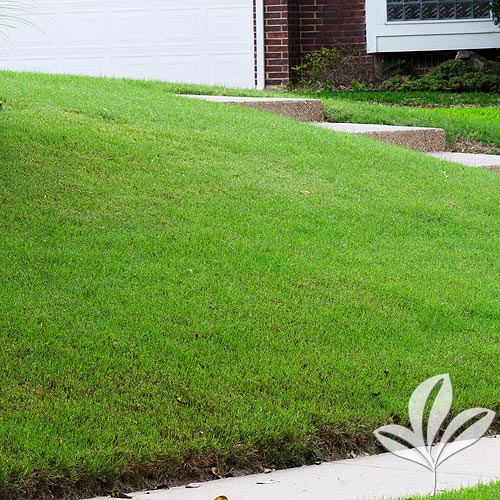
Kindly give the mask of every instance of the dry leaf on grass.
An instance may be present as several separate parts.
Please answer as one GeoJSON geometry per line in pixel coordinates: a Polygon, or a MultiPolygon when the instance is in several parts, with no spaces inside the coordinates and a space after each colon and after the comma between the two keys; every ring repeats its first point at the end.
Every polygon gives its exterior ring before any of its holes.
{"type": "Polygon", "coordinates": [[[113,498],[130,499],[134,498],[119,491],[112,491],[110,495],[113,498]]]}
{"type": "Polygon", "coordinates": [[[218,467],[213,467],[212,466],[211,471],[214,475],[220,479],[223,479],[224,477],[224,475],[216,468],[218,467]]]}

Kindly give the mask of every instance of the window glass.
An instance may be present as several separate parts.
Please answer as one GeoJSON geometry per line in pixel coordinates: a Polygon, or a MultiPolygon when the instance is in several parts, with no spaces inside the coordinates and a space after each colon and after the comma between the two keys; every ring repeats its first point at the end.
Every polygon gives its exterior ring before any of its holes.
{"type": "Polygon", "coordinates": [[[467,1],[461,0],[387,0],[387,15],[388,21],[440,20],[459,19],[486,19],[490,18],[490,13],[489,0],[471,0],[467,1]]]}

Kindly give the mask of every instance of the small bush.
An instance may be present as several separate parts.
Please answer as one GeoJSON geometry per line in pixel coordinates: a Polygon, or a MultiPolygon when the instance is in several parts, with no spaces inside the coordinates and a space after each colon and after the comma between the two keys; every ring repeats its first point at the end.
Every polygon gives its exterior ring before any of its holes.
{"type": "Polygon", "coordinates": [[[396,90],[401,90],[404,84],[408,83],[410,80],[410,76],[402,75],[404,76],[398,75],[387,79],[381,83],[380,88],[382,90],[387,90],[391,91],[396,90]]]}
{"type": "Polygon", "coordinates": [[[498,25],[500,24],[500,0],[491,0],[490,3],[490,7],[492,12],[493,18],[495,24],[498,25]]]}
{"type": "Polygon", "coordinates": [[[438,66],[419,79],[408,79],[401,77],[387,81],[382,84],[383,88],[391,90],[426,91],[467,92],[496,92],[500,91],[500,72],[494,66],[485,66],[481,68],[477,68],[467,65],[463,60],[450,60],[438,66]]]}
{"type": "Polygon", "coordinates": [[[349,89],[360,90],[364,90],[370,83],[373,78],[369,73],[363,61],[363,57],[364,53],[360,50],[347,49],[340,46],[328,48],[325,47],[311,52],[306,55],[303,65],[292,68],[295,72],[297,76],[296,81],[290,87],[318,91],[325,91],[349,89]]]}
{"type": "Polygon", "coordinates": [[[291,68],[298,74],[297,85],[301,87],[309,88],[316,91],[329,90],[336,87],[342,79],[343,72],[346,66],[346,58],[342,56],[336,48],[322,48],[306,54],[304,64],[291,68]]]}
{"type": "Polygon", "coordinates": [[[396,77],[404,77],[408,76],[413,75],[414,71],[412,65],[405,59],[398,58],[394,59],[384,60],[382,67],[382,75],[384,79],[390,79],[396,77]]]}

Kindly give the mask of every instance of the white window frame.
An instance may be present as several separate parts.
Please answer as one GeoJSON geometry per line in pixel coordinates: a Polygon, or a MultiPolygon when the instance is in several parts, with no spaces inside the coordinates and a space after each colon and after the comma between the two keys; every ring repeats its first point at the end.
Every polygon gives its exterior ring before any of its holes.
{"type": "Polygon", "coordinates": [[[500,48],[500,28],[494,25],[492,19],[442,20],[388,21],[386,0],[366,0],[366,14],[367,48],[368,53],[377,53],[400,52],[481,49],[500,48]]]}

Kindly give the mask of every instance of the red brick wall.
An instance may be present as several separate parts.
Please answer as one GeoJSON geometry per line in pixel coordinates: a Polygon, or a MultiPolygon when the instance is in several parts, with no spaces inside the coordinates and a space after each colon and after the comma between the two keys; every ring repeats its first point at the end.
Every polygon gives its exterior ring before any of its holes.
{"type": "Polygon", "coordinates": [[[368,71],[373,71],[376,66],[375,57],[366,54],[366,22],[365,0],[300,0],[299,14],[300,26],[300,55],[301,61],[308,52],[326,47],[339,46],[347,50],[353,50],[360,51],[365,54],[362,58],[360,68],[364,67],[368,71]]]}
{"type": "Polygon", "coordinates": [[[288,0],[265,0],[264,5],[265,43],[265,76],[266,86],[275,86],[288,83],[289,79],[290,69],[289,30],[289,17],[288,0]]]}
{"type": "Polygon", "coordinates": [[[394,58],[405,59],[414,67],[418,75],[454,56],[456,52],[425,52],[370,55],[366,54],[366,23],[365,0],[264,0],[265,20],[265,76],[266,86],[275,86],[288,83],[293,74],[292,68],[301,64],[307,53],[324,47],[341,46],[346,49],[358,50],[364,55],[360,57],[360,72],[364,72],[364,76],[376,75],[384,61],[389,61],[394,58]]]}
{"type": "MultiPolygon", "coordinates": [[[[305,54],[313,50],[340,44],[347,48],[360,49],[366,49],[365,0],[265,0],[266,80],[266,86],[272,86],[289,83],[291,68],[301,63],[305,54]]],[[[366,55],[366,61],[368,65],[374,65],[373,57],[366,55]]]]}
{"type": "Polygon", "coordinates": [[[366,48],[365,0],[301,0],[300,5],[301,52],[303,53],[323,47],[331,46],[336,43],[362,48],[366,48]]]}

